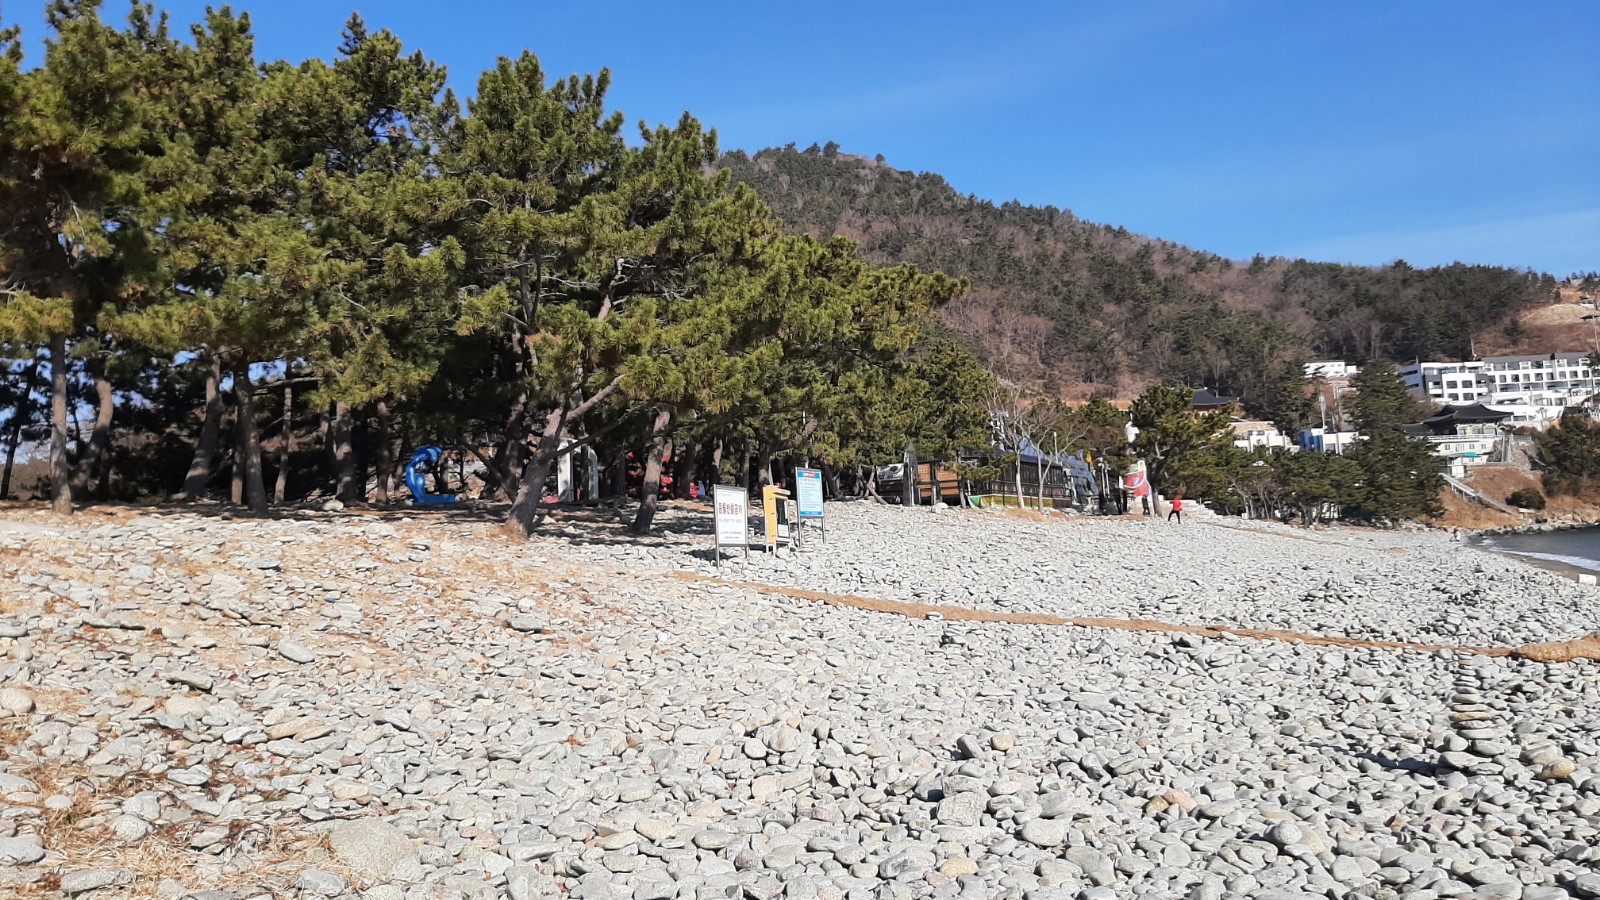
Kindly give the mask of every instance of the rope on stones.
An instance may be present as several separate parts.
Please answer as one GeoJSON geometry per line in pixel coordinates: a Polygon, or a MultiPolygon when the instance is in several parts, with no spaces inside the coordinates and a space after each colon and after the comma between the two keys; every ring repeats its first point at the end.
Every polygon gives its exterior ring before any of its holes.
{"type": "Polygon", "coordinates": [[[935,614],[946,621],[988,622],[1009,624],[1071,626],[1137,632],[1156,632],[1193,635],[1204,638],[1233,637],[1342,648],[1424,652],[1448,651],[1490,657],[1508,657],[1548,663],[1600,658],[1600,631],[1573,640],[1528,644],[1515,647],[1481,647],[1375,640],[1267,629],[1257,629],[1220,625],[1185,625],[1154,620],[1089,617],[1065,617],[1046,614],[991,611],[941,604],[924,604],[815,591],[756,582],[743,582],[679,571],[670,574],[677,579],[751,589],[828,604],[923,619],[935,614]]]}

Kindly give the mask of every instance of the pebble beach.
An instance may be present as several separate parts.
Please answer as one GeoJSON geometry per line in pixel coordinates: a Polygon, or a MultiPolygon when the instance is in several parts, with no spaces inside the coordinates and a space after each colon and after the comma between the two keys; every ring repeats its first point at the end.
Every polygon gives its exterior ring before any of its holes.
{"type": "Polygon", "coordinates": [[[1281,898],[1600,898],[1600,661],[1545,662],[1488,652],[1600,632],[1600,590],[1432,532],[1303,529],[1196,514],[1176,523],[829,503],[827,542],[714,562],[706,506],[667,507],[655,537],[633,539],[609,509],[563,511],[528,542],[503,536],[488,513],[314,512],[266,521],[180,510],[90,509],[67,521],[15,506],[0,513],[0,895],[21,897],[372,898],[1281,898]],[[1029,623],[1028,615],[1270,630],[1279,636],[1029,623]],[[1345,646],[1320,646],[1295,634],[1353,639],[1345,646]],[[939,609],[979,611],[1000,621],[970,621],[939,609]]]}

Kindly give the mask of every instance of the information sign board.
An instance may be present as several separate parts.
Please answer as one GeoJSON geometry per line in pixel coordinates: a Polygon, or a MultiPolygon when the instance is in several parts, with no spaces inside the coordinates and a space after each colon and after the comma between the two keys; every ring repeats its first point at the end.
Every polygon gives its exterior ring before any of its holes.
{"type": "Polygon", "coordinates": [[[725,548],[743,550],[748,559],[748,528],[749,510],[748,493],[745,488],[725,485],[713,485],[716,554],[719,567],[721,560],[721,551],[725,548]]]}
{"type": "Polygon", "coordinates": [[[824,515],[823,508],[823,490],[820,470],[804,468],[795,468],[796,498],[798,505],[798,514],[800,518],[820,518],[824,515]]]}

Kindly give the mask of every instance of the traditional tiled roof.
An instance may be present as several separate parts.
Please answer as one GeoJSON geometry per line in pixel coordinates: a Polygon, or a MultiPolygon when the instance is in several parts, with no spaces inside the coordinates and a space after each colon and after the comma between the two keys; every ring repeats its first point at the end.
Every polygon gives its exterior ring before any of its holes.
{"type": "Polygon", "coordinates": [[[1201,389],[1194,392],[1192,402],[1193,408],[1210,408],[1223,406],[1237,402],[1239,398],[1216,394],[1208,389],[1201,389]]]}

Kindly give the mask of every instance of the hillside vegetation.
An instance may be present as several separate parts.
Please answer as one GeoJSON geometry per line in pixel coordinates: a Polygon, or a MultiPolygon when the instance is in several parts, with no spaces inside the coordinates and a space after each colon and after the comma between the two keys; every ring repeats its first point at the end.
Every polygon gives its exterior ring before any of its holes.
{"type": "Polygon", "coordinates": [[[738,181],[752,186],[791,229],[819,236],[843,234],[860,242],[866,257],[876,262],[909,262],[970,280],[971,290],[941,315],[993,368],[1054,391],[1128,392],[1156,379],[1205,386],[1250,396],[1269,393],[1267,386],[1312,357],[1450,358],[1467,356],[1480,333],[1516,328],[1516,314],[1552,300],[1557,284],[1550,275],[1464,264],[1418,270],[1401,261],[1377,268],[1260,257],[1243,264],[1184,246],[1077,219],[1069,210],[990,201],[960,194],[938,174],[903,172],[877,160],[841,153],[831,144],[802,151],[789,147],[725,154],[719,163],[738,181]]]}

